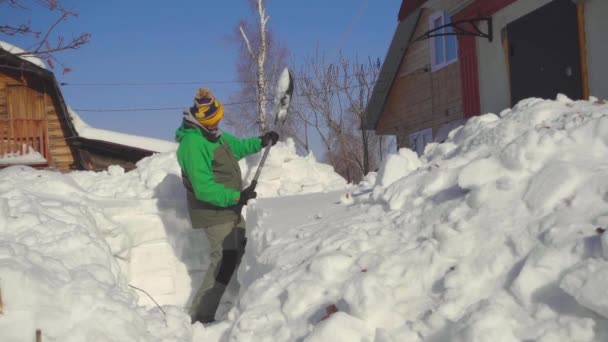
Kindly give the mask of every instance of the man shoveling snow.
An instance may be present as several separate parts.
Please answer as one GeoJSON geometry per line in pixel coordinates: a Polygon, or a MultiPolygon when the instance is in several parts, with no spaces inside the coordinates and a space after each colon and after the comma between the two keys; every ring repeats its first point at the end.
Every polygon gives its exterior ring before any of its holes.
{"type": "Polygon", "coordinates": [[[200,88],[194,99],[194,104],[190,109],[185,111],[182,125],[176,130],[176,139],[179,143],[177,158],[182,171],[182,178],[187,191],[188,208],[193,229],[204,229],[210,244],[211,261],[203,281],[192,302],[190,314],[193,323],[197,321],[204,323],[213,322],[220,300],[233,273],[238,266],[244,252],[245,238],[245,223],[240,211],[249,199],[256,198],[255,184],[243,189],[241,173],[238,160],[252,154],[259,152],[261,148],[277,142],[279,137],[276,132],[271,131],[259,137],[240,139],[219,130],[219,124],[223,116],[223,106],[208,89],[200,88]]]}

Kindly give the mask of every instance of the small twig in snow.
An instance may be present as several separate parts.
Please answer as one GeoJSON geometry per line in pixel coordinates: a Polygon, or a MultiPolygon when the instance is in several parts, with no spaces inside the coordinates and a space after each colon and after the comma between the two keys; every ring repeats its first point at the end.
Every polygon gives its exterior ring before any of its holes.
{"type": "Polygon", "coordinates": [[[128,286],[143,292],[144,293],[152,300],[161,311],[164,315],[166,318],[166,313],[154,299],[151,295],[144,290],[142,289],[129,284],[128,286]]]}
{"type": "Polygon", "coordinates": [[[0,289],[0,315],[3,314],[3,307],[2,294],[1,287],[0,289]]]}

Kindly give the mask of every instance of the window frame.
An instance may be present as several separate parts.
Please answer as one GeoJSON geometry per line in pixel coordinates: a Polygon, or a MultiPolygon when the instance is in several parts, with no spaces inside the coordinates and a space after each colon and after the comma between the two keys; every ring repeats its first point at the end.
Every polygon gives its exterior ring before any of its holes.
{"type": "MultiPolygon", "coordinates": [[[[439,36],[430,38],[431,62],[431,71],[434,72],[439,70],[445,67],[458,61],[458,44],[456,36],[439,36]],[[444,50],[444,59],[441,63],[437,63],[436,58],[435,44],[437,40],[441,40],[444,50]],[[448,39],[456,39],[456,46],[455,57],[451,60],[447,59],[448,44],[447,43],[448,39]]],[[[429,30],[435,29],[434,23],[437,19],[441,19],[442,24],[440,26],[444,25],[452,21],[445,11],[438,11],[431,14],[428,21],[429,25],[429,30]]],[[[442,29],[445,30],[446,28],[442,29]]]]}

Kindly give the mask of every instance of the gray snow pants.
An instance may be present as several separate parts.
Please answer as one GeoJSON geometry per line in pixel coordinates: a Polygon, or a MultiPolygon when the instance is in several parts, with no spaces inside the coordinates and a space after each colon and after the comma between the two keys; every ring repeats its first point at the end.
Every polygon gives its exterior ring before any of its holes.
{"type": "Polygon", "coordinates": [[[244,253],[245,241],[245,223],[242,215],[238,222],[230,222],[205,228],[204,229],[210,245],[211,259],[209,267],[206,273],[202,284],[193,299],[190,311],[190,315],[193,323],[197,321],[204,323],[213,322],[223,294],[234,272],[238,267],[244,253]]]}

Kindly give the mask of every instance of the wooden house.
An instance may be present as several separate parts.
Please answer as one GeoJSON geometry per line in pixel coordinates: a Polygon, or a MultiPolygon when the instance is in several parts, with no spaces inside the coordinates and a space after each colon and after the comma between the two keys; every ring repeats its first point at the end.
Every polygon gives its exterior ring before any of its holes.
{"type": "Polygon", "coordinates": [[[608,13],[608,2],[603,0],[403,0],[398,16],[398,25],[381,70],[382,77],[378,80],[368,106],[364,129],[371,129],[382,135],[396,135],[399,147],[409,147],[421,154],[428,142],[444,140],[449,130],[461,124],[469,117],[489,112],[498,113],[525,98],[534,97],[554,99],[559,92],[573,99],[584,99],[592,95],[603,98],[608,97],[608,68],[604,62],[608,57],[608,47],[603,37],[608,30],[608,21],[603,20],[608,13]]]}
{"type": "Polygon", "coordinates": [[[76,170],[102,170],[113,164],[120,165],[127,170],[133,169],[137,161],[158,151],[139,148],[101,139],[92,139],[80,136],[75,127],[53,72],[45,68],[41,61],[32,57],[24,58],[16,54],[15,49],[3,49],[0,45],[0,168],[18,164],[41,168],[49,168],[61,171],[76,170]]]}

